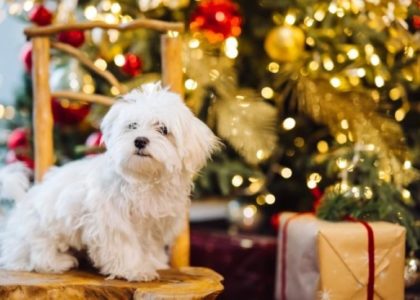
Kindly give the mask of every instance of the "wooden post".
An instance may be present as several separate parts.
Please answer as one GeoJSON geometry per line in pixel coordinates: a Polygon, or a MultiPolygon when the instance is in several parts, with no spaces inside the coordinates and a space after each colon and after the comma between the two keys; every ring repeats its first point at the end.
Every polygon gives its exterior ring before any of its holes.
{"type": "Polygon", "coordinates": [[[53,120],[51,108],[51,98],[49,86],[49,76],[50,42],[48,37],[33,37],[32,42],[33,46],[32,50],[33,72],[33,122],[34,144],[35,172],[35,179],[38,183],[53,163],[53,120]]]}
{"type": "MultiPolygon", "coordinates": [[[[162,81],[164,86],[168,86],[171,91],[178,93],[183,97],[183,73],[182,52],[183,48],[182,39],[178,32],[169,32],[161,37],[161,51],[162,73],[162,81]]],[[[185,223],[186,223],[185,227],[178,237],[177,237],[175,242],[171,249],[171,260],[170,262],[172,267],[177,268],[188,266],[190,257],[190,242],[189,221],[189,217],[187,213],[185,223]]]]}

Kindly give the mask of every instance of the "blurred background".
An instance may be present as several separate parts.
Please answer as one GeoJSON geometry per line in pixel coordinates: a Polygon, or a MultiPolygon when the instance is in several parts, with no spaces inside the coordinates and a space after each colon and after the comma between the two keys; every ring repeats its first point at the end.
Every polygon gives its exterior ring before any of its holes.
{"type": "MultiPolygon", "coordinates": [[[[100,20],[109,23],[123,23],[142,17],[184,22],[186,29],[183,52],[185,100],[194,113],[209,125],[225,145],[196,179],[191,216],[192,264],[208,266],[224,275],[226,288],[224,299],[271,299],[274,292],[279,215],[284,211],[313,212],[325,220],[339,221],[348,216],[370,221],[383,220],[401,224],[407,228],[407,285],[415,292],[418,262],[420,185],[418,170],[420,163],[420,2],[408,0],[283,0],[176,0],[10,1],[0,0],[0,122],[1,161],[6,164],[21,160],[32,168],[31,116],[32,112],[31,44],[24,39],[23,27],[33,25],[42,26],[88,20],[100,20]]],[[[98,68],[110,71],[129,88],[160,78],[159,36],[147,30],[123,33],[96,29],[90,32],[71,31],[58,35],[57,40],[82,50],[98,68]]],[[[55,124],[56,163],[60,164],[103,151],[99,126],[105,107],[53,98],[51,102],[55,124]]],[[[77,60],[53,50],[50,68],[50,83],[52,90],[68,90],[117,96],[119,91],[85,68],[77,60]]]]}

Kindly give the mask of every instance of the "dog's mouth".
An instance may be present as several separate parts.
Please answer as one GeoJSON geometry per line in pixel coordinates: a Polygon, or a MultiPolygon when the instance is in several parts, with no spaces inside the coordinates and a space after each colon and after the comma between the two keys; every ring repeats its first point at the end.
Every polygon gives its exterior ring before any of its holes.
{"type": "Polygon", "coordinates": [[[138,151],[140,150],[136,151],[134,154],[137,156],[144,157],[152,157],[151,155],[142,151],[138,151]]]}

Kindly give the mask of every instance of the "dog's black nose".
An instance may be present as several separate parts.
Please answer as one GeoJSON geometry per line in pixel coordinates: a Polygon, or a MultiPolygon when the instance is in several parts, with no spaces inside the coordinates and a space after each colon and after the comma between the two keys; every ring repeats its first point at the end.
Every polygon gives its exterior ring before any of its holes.
{"type": "Polygon", "coordinates": [[[145,146],[149,143],[149,139],[145,137],[139,137],[135,139],[134,143],[136,148],[141,149],[145,148],[145,146]]]}

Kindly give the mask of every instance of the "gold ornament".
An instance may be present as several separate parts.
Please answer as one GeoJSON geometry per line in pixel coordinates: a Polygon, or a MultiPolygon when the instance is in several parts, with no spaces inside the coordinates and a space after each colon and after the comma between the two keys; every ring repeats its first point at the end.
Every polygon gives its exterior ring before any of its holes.
{"type": "Polygon", "coordinates": [[[283,62],[292,62],[298,59],[302,54],[304,50],[305,40],[305,35],[302,29],[298,27],[294,26],[283,25],[283,26],[276,27],[269,32],[265,40],[264,46],[267,53],[272,59],[283,62]]]}

